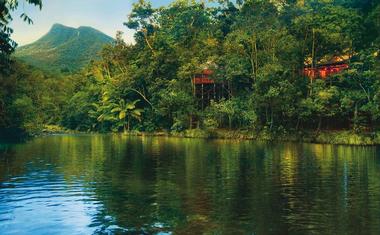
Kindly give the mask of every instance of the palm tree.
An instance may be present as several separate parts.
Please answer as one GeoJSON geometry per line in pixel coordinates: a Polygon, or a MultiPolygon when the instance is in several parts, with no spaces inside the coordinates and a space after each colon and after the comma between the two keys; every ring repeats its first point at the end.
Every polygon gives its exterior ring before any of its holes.
{"type": "MultiPolygon", "coordinates": [[[[114,107],[110,105],[112,104],[103,104],[101,105],[94,103],[93,102],[92,107],[93,109],[89,111],[89,116],[92,118],[96,118],[101,128],[102,129],[105,122],[109,122],[114,123],[119,121],[118,118],[116,118],[114,114],[109,111],[114,107]]],[[[92,128],[96,128],[97,124],[93,124],[92,128]]]]}
{"type": "Polygon", "coordinates": [[[126,102],[125,100],[121,99],[118,104],[115,104],[115,108],[111,109],[111,113],[117,113],[119,121],[121,121],[124,129],[124,132],[129,131],[130,131],[130,124],[131,118],[138,119],[136,120],[141,121],[141,117],[143,110],[141,109],[136,108],[136,104],[141,100],[130,101],[126,102]]]}

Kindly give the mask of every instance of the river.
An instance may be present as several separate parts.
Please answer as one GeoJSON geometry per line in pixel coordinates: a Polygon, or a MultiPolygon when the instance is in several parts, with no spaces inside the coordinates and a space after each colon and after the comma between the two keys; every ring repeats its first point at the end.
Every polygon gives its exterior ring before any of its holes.
{"type": "Polygon", "coordinates": [[[36,138],[23,144],[0,144],[0,235],[15,234],[161,234],[363,234],[380,234],[380,150],[376,147],[359,147],[293,143],[265,143],[246,141],[188,139],[160,137],[131,137],[120,135],[59,135],[36,138]]]}

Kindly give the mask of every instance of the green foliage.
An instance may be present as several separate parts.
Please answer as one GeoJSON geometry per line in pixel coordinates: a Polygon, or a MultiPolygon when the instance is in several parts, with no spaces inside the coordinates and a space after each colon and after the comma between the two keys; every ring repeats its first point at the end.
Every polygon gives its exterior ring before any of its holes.
{"type": "Polygon", "coordinates": [[[306,1],[302,4],[282,4],[276,1],[242,1],[237,4],[227,1],[212,7],[191,1],[175,1],[169,6],[155,9],[148,1],[137,1],[125,25],[135,31],[136,45],[126,45],[119,34],[115,44],[105,48],[102,54],[103,60],[93,65],[89,70],[92,80],[82,87],[83,92],[93,87],[100,96],[92,96],[88,102],[94,103],[93,98],[98,99],[92,120],[97,119],[93,126],[95,130],[119,129],[122,124],[116,124],[126,116],[122,110],[120,100],[140,100],[138,109],[144,109],[141,123],[133,122],[134,129],[145,130],[155,130],[164,129],[179,132],[196,126],[210,130],[218,128],[236,128],[260,131],[269,138],[274,133],[284,133],[288,130],[303,128],[313,129],[334,128],[351,128],[355,130],[365,130],[369,127],[375,128],[380,116],[379,109],[378,84],[375,80],[376,74],[376,44],[365,48],[369,41],[376,42],[377,39],[365,37],[365,22],[377,22],[377,13],[366,8],[353,8],[351,4],[326,1],[306,1]],[[202,112],[192,94],[191,78],[205,68],[214,69],[214,80],[227,82],[231,85],[232,91],[229,99],[214,101],[202,112]],[[340,56],[350,57],[350,70],[324,80],[308,80],[299,73],[306,64],[316,65],[340,56]],[[99,113],[105,113],[99,120],[99,113]]]}
{"type": "Polygon", "coordinates": [[[38,113],[35,107],[31,98],[25,95],[23,96],[15,99],[11,105],[10,107],[12,120],[15,124],[21,124],[21,128],[28,132],[34,132],[40,127],[37,125],[41,125],[41,120],[39,120],[38,113]]]}
{"type": "Polygon", "coordinates": [[[63,114],[62,109],[66,104],[68,95],[73,90],[72,85],[71,78],[65,78],[47,75],[42,72],[24,64],[16,62],[12,64],[11,71],[7,73],[0,74],[0,132],[10,135],[16,135],[19,133],[38,133],[44,124],[53,124],[58,123],[61,119],[63,114]]]}
{"type": "Polygon", "coordinates": [[[79,91],[72,98],[68,100],[68,104],[63,108],[63,114],[62,125],[68,128],[73,129],[84,131],[87,131],[92,129],[93,124],[96,120],[96,118],[91,116],[90,110],[92,111],[91,107],[89,103],[92,97],[88,92],[79,91]]]}
{"type": "MultiPolygon", "coordinates": [[[[114,43],[106,45],[100,53],[101,57],[76,74],[54,80],[40,72],[29,74],[20,70],[9,79],[1,79],[0,125],[28,129],[33,119],[36,124],[58,124],[70,129],[86,131],[170,131],[191,136],[208,136],[218,130],[239,129],[243,132],[261,133],[261,138],[270,140],[276,137],[305,130],[316,130],[322,134],[324,130],[350,129],[350,133],[374,131],[380,127],[380,60],[379,3],[374,1],[371,8],[357,1],[308,1],[216,1],[220,4],[205,4],[201,2],[177,0],[165,7],[155,8],[147,1],[140,0],[134,5],[125,25],[135,31],[135,45],[126,45],[119,31],[114,43]],[[202,109],[195,95],[191,81],[195,74],[201,73],[206,68],[214,71],[212,78],[217,82],[228,84],[231,88],[225,99],[213,100],[202,109]],[[343,59],[351,66],[348,70],[324,79],[311,79],[302,75],[302,69],[306,66],[312,67],[343,59]],[[12,113],[18,113],[28,109],[33,115],[20,115],[14,118],[12,113]]],[[[17,53],[18,58],[28,58],[28,62],[39,66],[71,71],[77,70],[94,57],[93,52],[112,40],[89,28],[70,29],[56,24],[49,34],[36,43],[20,49],[17,53]],[[72,39],[78,33],[82,35],[82,42],[72,39]]],[[[350,136],[348,143],[362,142],[350,136]]],[[[337,135],[336,139],[339,143],[343,137],[337,135]]],[[[229,130],[232,136],[239,135],[229,130]]]]}
{"type": "Polygon", "coordinates": [[[162,117],[162,121],[166,122],[167,127],[171,127],[172,130],[178,130],[176,131],[187,129],[189,126],[190,118],[191,114],[196,113],[196,108],[194,104],[194,99],[190,93],[185,91],[186,87],[181,87],[180,83],[176,81],[172,80],[168,84],[166,89],[161,90],[158,94],[159,99],[157,103],[157,114],[162,117]]]}
{"type": "MultiPolygon", "coordinates": [[[[141,118],[143,111],[142,109],[137,109],[136,104],[140,101],[138,100],[125,102],[125,100],[120,100],[118,104],[114,103],[111,105],[114,107],[111,111],[111,113],[116,114],[117,117],[119,122],[118,125],[124,127],[124,131],[130,130],[130,123],[132,118],[141,121],[141,118]]],[[[99,119],[101,117],[98,117],[98,121],[99,119]]]]}
{"type": "MultiPolygon", "coordinates": [[[[12,16],[12,12],[16,10],[19,6],[19,0],[1,0],[0,3],[0,72],[6,70],[9,65],[9,55],[14,52],[17,45],[17,43],[10,38],[13,32],[13,29],[9,27],[9,23],[13,20],[12,16]]],[[[42,4],[42,0],[26,0],[25,2],[39,7],[41,10],[42,4]]],[[[31,18],[25,13],[21,13],[20,17],[27,23],[32,24],[33,22],[31,18]]]]}
{"type": "Polygon", "coordinates": [[[258,120],[258,116],[253,108],[253,103],[246,101],[250,99],[246,97],[236,97],[228,100],[222,100],[218,102],[212,101],[209,107],[205,110],[204,115],[204,124],[206,128],[210,129],[221,128],[227,125],[230,129],[233,128],[244,128],[253,129],[257,128],[259,124],[258,120]]]}

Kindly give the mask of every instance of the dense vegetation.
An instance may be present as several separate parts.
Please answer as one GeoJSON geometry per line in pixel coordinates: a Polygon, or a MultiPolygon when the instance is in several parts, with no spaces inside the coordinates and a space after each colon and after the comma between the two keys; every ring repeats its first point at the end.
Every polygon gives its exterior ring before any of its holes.
{"type": "Polygon", "coordinates": [[[114,42],[112,38],[90,27],[80,27],[77,29],[58,24],[54,24],[50,31],[44,36],[35,42],[31,44],[17,48],[15,53],[15,57],[31,65],[49,72],[62,73],[77,72],[87,65],[92,60],[97,59],[99,53],[104,45],[114,42]]]}
{"type": "Polygon", "coordinates": [[[17,137],[21,135],[39,133],[45,124],[55,124],[60,122],[61,118],[61,107],[65,107],[67,96],[72,93],[71,82],[66,78],[48,75],[43,72],[21,63],[13,62],[9,71],[4,72],[0,77],[0,132],[0,136],[11,137],[9,136],[17,137]]]}
{"type": "Polygon", "coordinates": [[[28,73],[21,74],[19,69],[9,77],[2,79],[2,83],[11,84],[16,92],[10,92],[11,88],[1,84],[3,104],[0,108],[0,127],[14,126],[29,129],[36,124],[58,124],[67,128],[85,131],[116,131],[129,130],[152,131],[165,130],[180,131],[192,128],[195,122],[200,129],[228,128],[262,132],[280,133],[301,130],[347,129],[359,132],[376,131],[380,123],[380,5],[378,0],[347,0],[263,1],[259,0],[221,1],[211,4],[177,0],[167,7],[153,8],[148,1],[137,1],[125,25],[135,31],[135,45],[126,45],[119,31],[115,44],[104,48],[101,61],[92,63],[80,73],[55,79],[51,79],[45,75],[38,76],[28,73]],[[230,82],[232,89],[230,98],[213,103],[203,111],[199,108],[192,92],[191,78],[206,67],[215,71],[213,79],[230,82]],[[345,58],[351,67],[344,72],[325,79],[310,79],[302,75],[302,69],[306,66],[316,67],[320,63],[328,62],[338,57],[345,58]],[[17,83],[10,82],[13,76],[17,83]]]}

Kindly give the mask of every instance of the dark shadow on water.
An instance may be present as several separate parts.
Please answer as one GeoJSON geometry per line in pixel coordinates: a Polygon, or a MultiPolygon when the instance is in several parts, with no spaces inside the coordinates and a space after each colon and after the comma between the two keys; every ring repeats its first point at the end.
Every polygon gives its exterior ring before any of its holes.
{"type": "Polygon", "coordinates": [[[380,229],[380,159],[378,148],[286,143],[260,143],[249,141],[201,140],[159,137],[131,137],[120,135],[61,135],[33,139],[24,144],[6,145],[0,153],[0,234],[14,233],[22,229],[39,233],[130,234],[299,234],[376,234],[380,229]],[[36,218],[33,223],[29,218],[36,218]]]}
{"type": "Polygon", "coordinates": [[[24,142],[29,139],[27,134],[22,130],[18,128],[0,128],[0,143],[15,143],[24,142]]]}

